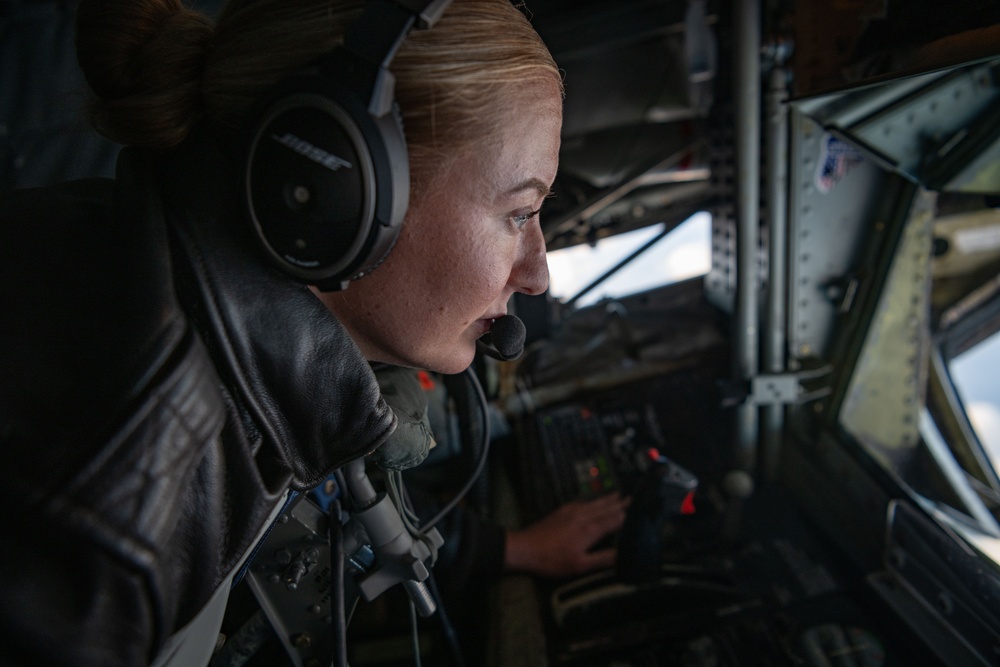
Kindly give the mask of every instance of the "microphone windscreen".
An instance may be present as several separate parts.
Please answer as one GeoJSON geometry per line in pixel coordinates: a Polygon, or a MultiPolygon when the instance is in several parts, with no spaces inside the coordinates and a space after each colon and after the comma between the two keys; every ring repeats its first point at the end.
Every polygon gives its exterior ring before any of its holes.
{"type": "Polygon", "coordinates": [[[522,354],[524,347],[526,335],[526,330],[522,321],[514,315],[505,315],[495,320],[490,330],[491,343],[505,361],[516,358],[522,354]]]}

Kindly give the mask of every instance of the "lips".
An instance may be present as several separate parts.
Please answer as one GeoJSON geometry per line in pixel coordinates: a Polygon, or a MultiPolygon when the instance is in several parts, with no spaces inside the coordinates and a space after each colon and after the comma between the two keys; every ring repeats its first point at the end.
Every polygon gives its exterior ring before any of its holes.
{"type": "Polygon", "coordinates": [[[499,313],[480,319],[476,322],[477,338],[489,332],[496,319],[503,317],[505,313],[499,313]]]}
{"type": "Polygon", "coordinates": [[[478,338],[489,332],[495,318],[484,318],[479,320],[475,324],[475,329],[476,337],[478,338]]]}

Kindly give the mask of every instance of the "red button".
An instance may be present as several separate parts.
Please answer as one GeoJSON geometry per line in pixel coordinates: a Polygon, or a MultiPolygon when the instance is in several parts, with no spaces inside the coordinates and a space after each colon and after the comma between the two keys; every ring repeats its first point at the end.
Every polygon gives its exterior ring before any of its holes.
{"type": "Polygon", "coordinates": [[[690,491],[684,499],[681,506],[681,514],[686,515],[694,514],[696,510],[694,503],[694,497],[695,491],[690,491]]]}

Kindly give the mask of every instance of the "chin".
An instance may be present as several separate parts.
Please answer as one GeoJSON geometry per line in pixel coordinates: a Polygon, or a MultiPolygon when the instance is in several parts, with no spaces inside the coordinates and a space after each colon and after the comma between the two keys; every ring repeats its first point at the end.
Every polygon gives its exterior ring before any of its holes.
{"type": "Polygon", "coordinates": [[[416,349],[404,349],[397,347],[393,349],[382,348],[378,354],[366,355],[369,361],[374,361],[450,375],[461,373],[472,364],[476,353],[476,343],[473,339],[456,341],[434,345],[422,346],[416,349]]]}
{"type": "Polygon", "coordinates": [[[460,373],[470,366],[475,356],[475,344],[467,346],[464,345],[457,349],[451,350],[446,354],[436,354],[433,359],[428,359],[429,363],[424,368],[428,370],[437,372],[448,375],[451,375],[460,373]]]}

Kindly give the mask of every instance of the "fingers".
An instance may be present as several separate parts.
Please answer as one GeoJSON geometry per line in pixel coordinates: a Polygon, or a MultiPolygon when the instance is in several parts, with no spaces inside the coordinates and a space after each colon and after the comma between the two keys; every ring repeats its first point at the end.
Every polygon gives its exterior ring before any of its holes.
{"type": "Polygon", "coordinates": [[[584,501],[576,501],[564,505],[553,513],[545,523],[545,536],[554,543],[567,560],[573,563],[571,570],[575,573],[606,566],[614,561],[614,551],[591,552],[590,549],[604,538],[620,530],[624,523],[629,500],[615,493],[606,496],[584,501]]]}
{"type": "Polygon", "coordinates": [[[617,555],[617,549],[613,548],[607,548],[587,553],[583,560],[583,568],[577,573],[598,569],[614,567],[617,555]]]}
{"type": "Polygon", "coordinates": [[[631,501],[631,497],[623,496],[619,493],[612,493],[582,502],[586,506],[590,507],[592,511],[599,512],[615,513],[626,510],[631,501]]]}
{"type": "Polygon", "coordinates": [[[594,514],[612,514],[623,512],[630,502],[630,498],[617,493],[613,493],[587,500],[578,500],[565,504],[560,508],[570,512],[574,512],[594,514]]]}
{"type": "Polygon", "coordinates": [[[586,529],[595,542],[602,537],[620,529],[624,522],[629,499],[616,494],[612,494],[581,503],[579,510],[587,516],[586,529]]]}
{"type": "Polygon", "coordinates": [[[567,503],[540,520],[521,530],[508,532],[504,564],[510,569],[520,569],[547,576],[564,576],[614,566],[617,551],[613,548],[603,548],[591,551],[592,547],[608,535],[620,529],[624,522],[629,500],[615,493],[590,500],[567,503]]]}

